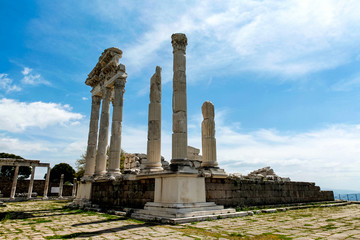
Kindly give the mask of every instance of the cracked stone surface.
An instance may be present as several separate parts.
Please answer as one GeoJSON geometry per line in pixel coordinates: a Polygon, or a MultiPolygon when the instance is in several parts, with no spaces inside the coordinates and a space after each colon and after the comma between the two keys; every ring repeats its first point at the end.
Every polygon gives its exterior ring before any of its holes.
{"type": "Polygon", "coordinates": [[[6,207],[0,209],[0,239],[60,239],[64,238],[81,239],[360,239],[360,205],[356,204],[335,207],[302,209],[283,212],[256,214],[252,216],[242,217],[176,225],[169,225],[149,223],[112,215],[87,211],[63,209],[67,201],[30,201],[28,202],[9,202],[6,207]]]}

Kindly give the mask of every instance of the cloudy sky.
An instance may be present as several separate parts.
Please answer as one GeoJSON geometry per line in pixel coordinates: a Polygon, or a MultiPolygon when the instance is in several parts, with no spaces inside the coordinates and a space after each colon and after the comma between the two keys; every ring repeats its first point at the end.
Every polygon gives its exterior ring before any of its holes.
{"type": "MultiPolygon", "coordinates": [[[[14,153],[28,159],[37,159],[54,165],[63,161],[73,165],[86,148],[91,101],[90,88],[83,83],[104,49],[116,46],[124,51],[120,62],[125,65],[128,76],[125,93],[122,147],[126,152],[146,152],[147,120],[147,111],[149,100],[149,81],[157,65],[162,67],[163,94],[162,103],[162,153],[169,162],[171,156],[172,92],[172,57],[171,34],[177,32],[185,33],[188,37],[187,58],[188,122],[189,145],[201,148],[200,124],[202,119],[201,104],[208,99],[214,103],[216,111],[216,130],[218,162],[227,172],[245,174],[262,167],[271,166],[278,175],[294,180],[315,182],[323,189],[344,189],[360,191],[360,32],[360,1],[309,0],[295,1],[270,1],[250,0],[222,1],[66,1],[21,1],[3,0],[0,4],[0,152],[14,153]]],[[[43,177],[43,171],[38,169],[37,177],[43,177]]]]}

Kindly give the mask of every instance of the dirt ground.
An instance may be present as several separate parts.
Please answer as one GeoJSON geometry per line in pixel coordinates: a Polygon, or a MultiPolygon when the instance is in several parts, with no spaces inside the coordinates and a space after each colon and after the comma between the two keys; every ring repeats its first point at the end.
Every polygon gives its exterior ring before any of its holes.
{"type": "Polygon", "coordinates": [[[68,203],[65,201],[31,201],[27,202],[18,202],[6,203],[6,207],[0,207],[0,239],[121,239],[360,239],[360,204],[355,204],[335,207],[321,208],[316,207],[307,209],[295,210],[284,212],[257,214],[252,216],[224,219],[176,225],[170,225],[147,223],[123,217],[89,211],[73,210],[62,208],[68,203]]]}

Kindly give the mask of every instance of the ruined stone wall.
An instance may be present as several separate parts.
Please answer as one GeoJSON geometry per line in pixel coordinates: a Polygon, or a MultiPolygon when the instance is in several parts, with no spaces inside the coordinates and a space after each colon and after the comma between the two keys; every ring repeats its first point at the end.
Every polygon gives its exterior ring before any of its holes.
{"type": "Polygon", "coordinates": [[[313,183],[305,182],[280,182],[272,181],[250,180],[242,180],[229,178],[223,179],[216,179],[206,178],[206,200],[227,207],[248,206],[271,205],[297,203],[307,202],[330,201],[334,200],[333,191],[320,191],[320,188],[313,183]]]}
{"type": "Polygon", "coordinates": [[[94,182],[92,187],[91,200],[93,204],[98,204],[102,207],[109,208],[121,208],[125,207],[132,208],[143,208],[146,202],[152,202],[154,199],[154,195],[155,179],[147,179],[145,180],[134,180],[136,181],[125,180],[102,182],[94,182]]]}
{"type": "MultiPolygon", "coordinates": [[[[252,206],[295,203],[308,202],[329,201],[334,200],[333,191],[320,191],[320,188],[313,183],[303,182],[283,182],[252,180],[242,180],[230,178],[222,179],[218,179],[206,178],[206,200],[227,207],[248,206],[252,206]]],[[[154,191],[155,183],[154,179],[147,179],[145,180],[136,180],[132,181],[126,180],[122,180],[114,182],[97,182],[93,183],[92,194],[92,202],[106,208],[121,208],[125,207],[134,208],[142,208],[146,202],[152,202],[154,199],[154,191]]]]}
{"type": "MultiPolygon", "coordinates": [[[[12,178],[10,181],[10,179],[6,177],[2,177],[1,179],[0,177],[0,190],[2,195],[3,193],[3,197],[10,197],[10,195],[12,184],[12,178]]],[[[16,193],[28,193],[28,189],[30,180],[21,180],[19,178],[17,182],[16,193]]],[[[38,196],[43,196],[45,180],[34,180],[33,189],[33,193],[37,192],[38,196]]],[[[72,194],[72,186],[64,185],[63,192],[63,196],[71,196],[72,194]]],[[[51,191],[51,187],[58,187],[60,183],[55,183],[49,182],[48,196],[58,196],[58,194],[50,193],[51,191]]]]}

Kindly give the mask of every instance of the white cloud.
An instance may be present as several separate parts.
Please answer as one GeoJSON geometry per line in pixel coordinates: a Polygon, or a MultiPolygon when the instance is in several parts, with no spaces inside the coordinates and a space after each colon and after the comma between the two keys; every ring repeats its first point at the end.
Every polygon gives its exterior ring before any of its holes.
{"type": "Polygon", "coordinates": [[[21,88],[14,84],[12,84],[13,82],[13,80],[8,77],[8,74],[0,73],[0,88],[5,90],[6,92],[7,93],[12,92],[21,91],[21,88]]]}
{"type": "Polygon", "coordinates": [[[236,131],[226,126],[217,126],[218,159],[221,165],[230,172],[240,172],[244,174],[261,167],[269,166],[273,167],[280,176],[289,177],[294,180],[301,181],[314,181],[320,185],[325,187],[342,188],[347,185],[349,189],[359,189],[358,178],[358,173],[360,169],[360,125],[333,125],[322,129],[310,131],[302,133],[282,133],[275,130],[262,129],[248,133],[243,133],[236,131]]]}
{"type": "MultiPolygon", "coordinates": [[[[168,67],[172,59],[160,59],[157,54],[164,49],[171,50],[170,37],[173,32],[183,32],[187,34],[192,52],[188,51],[189,61],[196,63],[196,67],[189,67],[189,71],[193,71],[197,73],[207,73],[207,69],[220,69],[225,66],[230,67],[231,71],[241,71],[270,72],[277,75],[296,76],[338,67],[355,59],[359,54],[360,49],[358,45],[360,34],[357,30],[360,26],[360,17],[358,13],[360,9],[360,1],[312,1],[308,0],[300,1],[244,1],[213,1],[209,2],[199,1],[194,4],[186,4],[179,10],[176,5],[172,6],[166,4],[166,12],[162,7],[150,8],[144,7],[142,12],[149,25],[149,30],[142,35],[133,45],[125,49],[130,68],[138,68],[150,61],[156,60],[161,61],[161,65],[168,67]]],[[[164,76],[170,75],[164,66],[164,76]]]]}
{"type": "Polygon", "coordinates": [[[83,118],[83,115],[76,113],[71,112],[71,107],[67,105],[63,105],[55,103],[34,102],[28,103],[24,102],[20,102],[16,100],[4,98],[0,100],[0,130],[11,132],[21,132],[28,128],[33,127],[43,129],[49,126],[52,126],[57,124],[64,125],[70,123],[83,118]]]}
{"type": "Polygon", "coordinates": [[[29,85],[37,85],[42,84],[47,85],[51,85],[50,82],[47,81],[42,78],[40,74],[32,74],[30,73],[34,70],[25,66],[23,70],[21,73],[23,74],[23,79],[22,77],[21,83],[29,85]]]}
{"type": "Polygon", "coordinates": [[[360,87],[360,75],[355,75],[357,76],[353,76],[348,79],[343,79],[337,82],[330,87],[332,89],[330,90],[339,91],[350,91],[356,89],[360,87]]]}
{"type": "Polygon", "coordinates": [[[11,153],[15,153],[19,155],[25,156],[28,154],[36,152],[42,152],[48,154],[54,151],[54,148],[48,147],[47,144],[42,143],[38,142],[24,141],[20,140],[20,139],[7,136],[0,136],[0,147],[1,151],[11,153]]]}
{"type": "Polygon", "coordinates": [[[82,97],[82,101],[83,100],[85,101],[89,99],[86,97],[82,97]]]}
{"type": "Polygon", "coordinates": [[[23,71],[22,72],[23,75],[27,75],[33,70],[27,67],[24,67],[23,71]]]}
{"type": "MultiPolygon", "coordinates": [[[[216,112],[216,127],[217,157],[220,167],[225,169],[227,173],[239,173],[246,174],[261,167],[271,166],[279,176],[288,177],[295,181],[303,181],[314,182],[323,188],[338,189],[351,189],[360,191],[358,178],[360,170],[360,125],[349,125],[343,124],[326,126],[322,128],[303,132],[284,132],[274,129],[260,129],[250,132],[244,132],[238,127],[238,123],[225,123],[226,117],[226,111],[216,112]]],[[[141,152],[146,153],[147,126],[131,126],[123,124],[122,147],[128,153],[141,152]]],[[[193,127],[188,129],[188,144],[201,149],[201,137],[200,126],[201,120],[197,114],[189,118],[189,122],[193,127]]],[[[167,161],[171,161],[171,129],[162,128],[162,154],[167,161]]]]}

